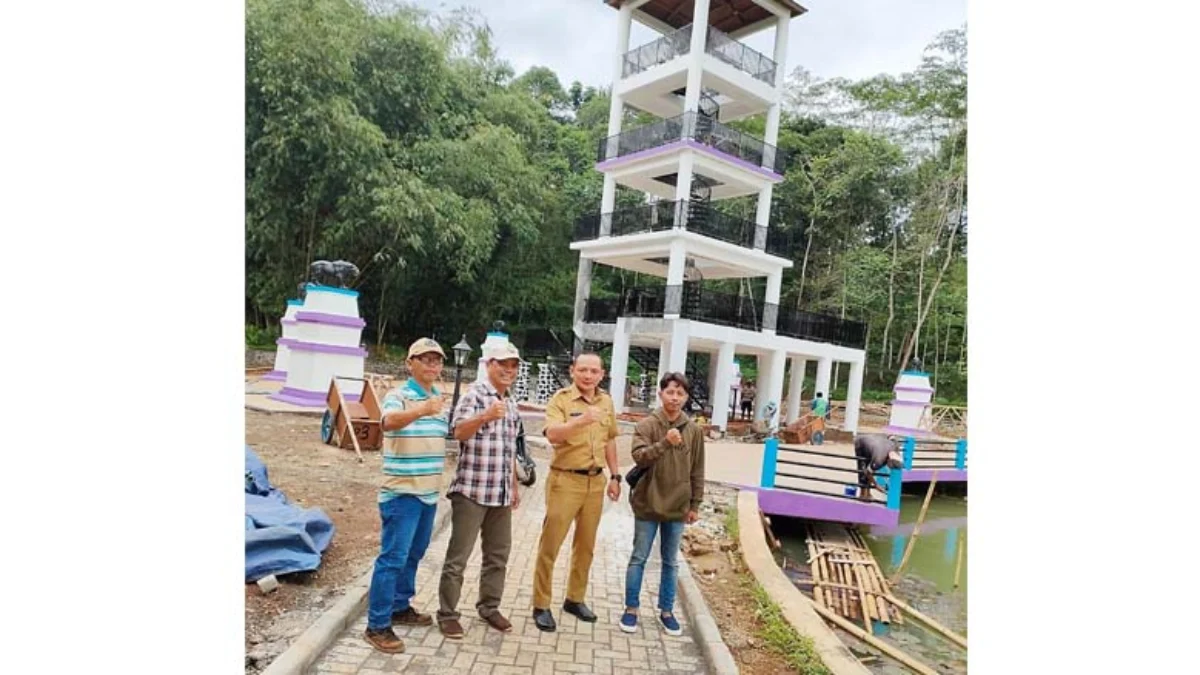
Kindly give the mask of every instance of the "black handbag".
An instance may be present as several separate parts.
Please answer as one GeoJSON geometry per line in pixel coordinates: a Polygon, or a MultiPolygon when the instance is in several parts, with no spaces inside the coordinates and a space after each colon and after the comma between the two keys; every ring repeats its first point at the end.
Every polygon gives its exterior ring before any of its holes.
{"type": "Polygon", "coordinates": [[[650,469],[639,466],[636,466],[630,470],[626,476],[626,481],[630,487],[631,495],[633,489],[649,470],[650,469]]]}

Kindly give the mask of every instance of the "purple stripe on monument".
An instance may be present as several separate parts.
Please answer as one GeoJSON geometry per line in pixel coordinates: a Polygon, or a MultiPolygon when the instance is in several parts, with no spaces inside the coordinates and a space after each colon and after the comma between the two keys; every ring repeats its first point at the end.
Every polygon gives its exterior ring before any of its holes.
{"type": "Polygon", "coordinates": [[[843,499],[836,497],[823,497],[812,494],[749,486],[742,488],[758,492],[759,507],[767,514],[873,525],[893,525],[898,522],[899,512],[890,510],[884,506],[859,503],[855,500],[843,499]]]}
{"type": "Polygon", "coordinates": [[[282,319],[281,322],[282,325],[295,325],[299,323],[300,322],[294,319],[282,319]]]}
{"type": "Polygon", "coordinates": [[[912,406],[923,407],[929,405],[933,405],[929,402],[915,401],[911,401],[899,399],[896,399],[891,402],[893,405],[908,406],[912,406]]]}
{"type": "Polygon", "coordinates": [[[367,350],[357,347],[350,347],[307,342],[292,339],[286,344],[290,349],[298,351],[314,352],[366,357],[367,355],[367,350]]]}
{"type": "Polygon", "coordinates": [[[906,392],[929,393],[933,393],[935,390],[931,388],[923,387],[894,386],[894,392],[899,392],[903,391],[906,392]]]}
{"type": "Polygon", "coordinates": [[[317,312],[302,311],[296,313],[296,318],[298,322],[358,328],[365,327],[365,320],[359,317],[353,317],[317,312]]]}
{"type": "Polygon", "coordinates": [[[967,470],[943,469],[915,469],[902,472],[902,482],[927,482],[932,480],[935,470],[939,482],[968,482],[967,475],[967,470]]]}
{"type": "Polygon", "coordinates": [[[286,381],[286,377],[287,375],[286,371],[272,370],[260,379],[266,380],[279,381],[286,381]]]}
{"type": "MultiPolygon", "coordinates": [[[[317,392],[284,386],[279,392],[270,396],[270,399],[306,407],[325,407],[327,399],[327,392],[317,392]]],[[[342,394],[348,402],[359,400],[360,396],[356,394],[342,394]]]]}
{"type": "Polygon", "coordinates": [[[779,182],[784,178],[770,170],[756,166],[742,159],[707,145],[690,140],[678,140],[664,145],[603,161],[596,164],[594,168],[599,171],[603,171],[629,163],[665,154],[685,147],[695,149],[710,155],[716,158],[725,160],[779,182]]]}

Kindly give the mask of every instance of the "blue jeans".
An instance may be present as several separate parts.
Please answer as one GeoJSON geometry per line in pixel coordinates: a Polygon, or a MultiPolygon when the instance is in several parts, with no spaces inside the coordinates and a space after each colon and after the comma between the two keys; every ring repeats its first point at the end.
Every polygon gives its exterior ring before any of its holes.
{"type": "Polygon", "coordinates": [[[684,525],[684,521],[669,521],[661,522],[635,519],[635,532],[632,552],[626,575],[625,606],[635,608],[640,606],[639,600],[645,565],[650,555],[656,533],[661,531],[660,553],[662,561],[658,607],[663,614],[673,612],[678,572],[678,557],[684,525]]]}
{"type": "Polygon", "coordinates": [[[426,504],[416,497],[404,495],[379,504],[382,523],[381,550],[375,564],[369,592],[368,609],[368,629],[381,630],[391,626],[391,614],[409,609],[411,599],[415,593],[415,581],[417,568],[426,551],[430,541],[437,504],[426,504]]]}

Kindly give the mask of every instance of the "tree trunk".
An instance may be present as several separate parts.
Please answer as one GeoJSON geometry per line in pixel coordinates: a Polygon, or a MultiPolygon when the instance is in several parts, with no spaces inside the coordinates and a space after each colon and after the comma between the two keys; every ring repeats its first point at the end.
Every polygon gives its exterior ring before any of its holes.
{"type": "Polygon", "coordinates": [[[815,219],[808,229],[808,234],[800,274],[796,310],[801,311],[803,307],[803,292],[805,283],[806,273],[813,235],[815,228],[815,219]]]}
{"type": "MultiPolygon", "coordinates": [[[[882,341],[886,348],[884,351],[887,357],[887,368],[890,368],[892,364],[891,353],[890,329],[894,320],[895,312],[894,302],[895,292],[895,279],[898,245],[898,240],[897,229],[893,223],[892,251],[892,255],[889,278],[888,297],[888,316],[885,326],[882,341]]],[[[884,370],[883,363],[883,358],[881,354],[881,371],[884,370]]]]}
{"type": "MultiPolygon", "coordinates": [[[[962,195],[965,184],[965,176],[959,177],[957,210],[958,216],[951,227],[946,249],[946,255],[923,308],[919,307],[915,332],[919,332],[921,325],[928,313],[937,290],[952,259],[954,251],[953,247],[957,232],[962,222],[962,195]]],[[[906,367],[913,349],[909,348],[903,353],[901,361],[901,370],[906,367]]]]}
{"type": "Polygon", "coordinates": [[[377,335],[376,346],[377,352],[382,353],[382,351],[387,323],[385,307],[386,283],[386,278],[380,288],[377,322],[377,335]]]}

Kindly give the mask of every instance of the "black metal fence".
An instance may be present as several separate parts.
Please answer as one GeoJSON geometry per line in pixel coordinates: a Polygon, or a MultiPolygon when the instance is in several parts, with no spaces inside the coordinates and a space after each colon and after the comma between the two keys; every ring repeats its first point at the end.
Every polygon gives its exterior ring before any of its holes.
{"type": "Polygon", "coordinates": [[[602,162],[648,150],[676,141],[689,140],[698,142],[758,167],[765,167],[781,175],[785,172],[788,157],[774,146],[694,111],[689,111],[677,116],[664,119],[602,139],[598,142],[597,161],[602,162]]]}
{"type": "Polygon", "coordinates": [[[707,34],[706,47],[706,53],[759,80],[774,87],[777,67],[776,63],[771,59],[720,31],[709,26],[707,34]]]}
{"type": "Polygon", "coordinates": [[[780,334],[803,339],[836,344],[854,348],[861,348],[865,347],[866,331],[866,324],[846,319],[790,308],[781,310],[776,330],[780,334]]]}
{"type": "Polygon", "coordinates": [[[585,215],[576,223],[574,241],[589,241],[605,236],[620,236],[648,232],[663,231],[677,227],[709,237],[754,250],[763,250],[785,258],[790,252],[791,233],[757,224],[753,221],[729,215],[711,208],[704,211],[692,208],[693,203],[687,200],[677,201],[661,201],[654,204],[620,209],[609,213],[585,215]]]}
{"type": "MultiPolygon", "coordinates": [[[[707,32],[705,53],[769,85],[774,86],[777,66],[773,60],[709,25],[707,32]]],[[[690,24],[627,52],[623,58],[622,77],[629,77],[689,53],[691,49],[692,25],[690,24]]]]}
{"type": "MultiPolygon", "coordinates": [[[[779,445],[778,449],[779,457],[776,461],[775,479],[782,477],[837,485],[842,489],[830,492],[775,483],[772,488],[827,497],[858,501],[859,484],[865,462],[852,457],[804,448],[779,445]],[[812,457],[823,457],[841,460],[853,460],[856,467],[834,466],[804,461],[812,457]],[[836,474],[835,478],[814,475],[813,469],[836,474]]],[[[886,505],[886,492],[881,491],[872,481],[872,493],[870,503],[886,505]]]]}

